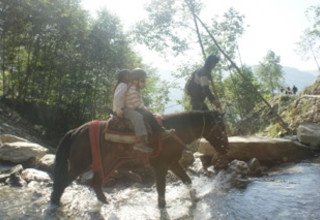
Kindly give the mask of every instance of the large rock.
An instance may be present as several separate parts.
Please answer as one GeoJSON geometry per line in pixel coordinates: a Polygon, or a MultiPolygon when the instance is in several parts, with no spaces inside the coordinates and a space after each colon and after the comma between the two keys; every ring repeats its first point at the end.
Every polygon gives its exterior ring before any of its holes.
{"type": "Polygon", "coordinates": [[[188,150],[184,151],[183,151],[181,159],[179,161],[182,167],[186,168],[190,166],[194,163],[195,159],[193,153],[190,151],[186,151],[188,150]]]}
{"type": "Polygon", "coordinates": [[[19,164],[15,166],[5,170],[1,171],[0,172],[0,182],[3,182],[4,181],[13,174],[15,173],[19,173],[23,170],[23,166],[20,164],[19,164]]]}
{"type": "Polygon", "coordinates": [[[21,142],[29,142],[28,140],[14,135],[8,134],[4,134],[0,135],[0,143],[4,144],[5,143],[21,142]]]}
{"type": "Polygon", "coordinates": [[[51,173],[53,172],[53,171],[55,156],[54,154],[47,154],[44,156],[38,161],[37,166],[38,169],[51,173]]]}
{"type": "Polygon", "coordinates": [[[311,123],[304,123],[306,124],[301,124],[297,129],[297,137],[300,142],[307,145],[311,145],[309,146],[320,148],[320,125],[311,123]]]}
{"type": "Polygon", "coordinates": [[[21,176],[25,181],[29,182],[33,181],[40,182],[49,182],[51,179],[48,174],[46,172],[31,168],[27,168],[29,169],[26,169],[21,172],[21,176]]]}
{"type": "MultiPolygon", "coordinates": [[[[258,137],[254,136],[240,137],[236,136],[234,137],[229,137],[230,149],[227,155],[230,161],[235,159],[243,161],[248,161],[253,158],[257,158],[262,164],[273,164],[279,162],[293,162],[312,157],[314,152],[309,148],[303,145],[298,142],[287,139],[281,138],[274,138],[258,137]]],[[[215,155],[216,152],[212,146],[205,140],[201,138],[199,145],[198,151],[203,154],[208,155],[215,155]]]]}
{"type": "Polygon", "coordinates": [[[3,161],[15,163],[24,163],[33,160],[37,161],[42,157],[49,151],[45,148],[35,143],[27,142],[14,142],[12,143],[4,143],[0,148],[0,160],[3,161]]]}

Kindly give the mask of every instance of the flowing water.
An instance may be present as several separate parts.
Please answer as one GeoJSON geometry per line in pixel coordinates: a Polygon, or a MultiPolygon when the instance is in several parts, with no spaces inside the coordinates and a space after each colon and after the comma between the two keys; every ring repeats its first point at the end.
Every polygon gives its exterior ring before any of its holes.
{"type": "Polygon", "coordinates": [[[85,186],[74,183],[67,188],[62,198],[62,206],[58,208],[48,205],[49,198],[51,190],[50,185],[31,182],[26,188],[16,188],[4,186],[0,186],[0,219],[113,219],[151,219],[246,219],[320,219],[320,158],[315,160],[277,167],[268,173],[269,175],[253,179],[245,189],[231,188],[224,179],[223,173],[212,177],[192,176],[193,184],[197,199],[191,199],[190,189],[179,182],[168,183],[166,190],[166,196],[167,206],[164,210],[157,207],[157,194],[154,186],[148,187],[138,184],[134,184],[129,187],[104,188],[110,204],[102,204],[97,201],[93,192],[85,186]]]}

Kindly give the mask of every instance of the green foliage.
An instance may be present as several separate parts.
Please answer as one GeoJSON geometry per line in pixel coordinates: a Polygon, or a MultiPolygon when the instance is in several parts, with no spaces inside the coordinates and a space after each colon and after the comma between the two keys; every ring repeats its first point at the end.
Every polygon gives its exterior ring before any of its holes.
{"type": "Polygon", "coordinates": [[[313,59],[317,65],[319,72],[320,70],[319,58],[320,54],[320,6],[319,4],[309,8],[306,12],[307,16],[312,23],[311,27],[305,29],[303,33],[300,38],[300,40],[298,43],[298,52],[306,59],[313,59]]]}
{"type": "MultiPolygon", "coordinates": [[[[210,31],[217,40],[219,44],[230,58],[232,59],[236,58],[237,46],[237,40],[241,37],[244,32],[244,15],[242,15],[232,7],[227,10],[228,11],[223,14],[222,18],[218,20],[217,18],[212,19],[212,23],[209,27],[210,31]]],[[[214,44],[212,43],[212,39],[207,35],[203,35],[204,43],[208,49],[207,50],[209,53],[218,51],[214,44]]]]}
{"type": "Polygon", "coordinates": [[[271,94],[272,96],[275,92],[280,90],[283,85],[283,76],[282,67],[280,64],[280,57],[276,55],[273,51],[268,51],[267,55],[259,65],[255,73],[259,83],[260,84],[262,89],[261,92],[267,94],[271,94]]]}
{"type": "Polygon", "coordinates": [[[231,73],[224,81],[225,95],[223,98],[223,102],[224,102],[227,114],[227,119],[233,127],[237,122],[243,119],[254,110],[255,106],[261,101],[258,95],[251,86],[255,84],[255,79],[252,72],[250,68],[243,67],[243,75],[245,78],[237,74],[231,73]]]}
{"type": "MultiPolygon", "coordinates": [[[[12,100],[17,103],[29,103],[37,108],[48,109],[45,117],[39,116],[37,123],[43,124],[48,130],[60,134],[71,128],[96,118],[106,118],[111,113],[115,74],[119,69],[126,68],[131,69],[141,65],[141,60],[132,48],[132,44],[124,31],[119,19],[105,10],[100,11],[96,19],[91,18],[80,6],[80,0],[58,0],[54,1],[40,0],[2,0],[0,4],[1,15],[0,20],[0,88],[3,97],[12,100]]],[[[160,99],[166,100],[167,92],[160,93],[156,88],[158,81],[154,79],[153,87],[148,90],[152,100],[154,95],[160,99]]],[[[163,103],[156,99],[157,107],[160,111],[163,103]]]]}
{"type": "Polygon", "coordinates": [[[183,21],[185,18],[184,11],[183,7],[184,1],[167,0],[153,0],[146,6],[146,10],[148,13],[148,19],[140,21],[136,26],[134,31],[136,42],[142,43],[151,49],[164,52],[171,50],[178,53],[187,49],[188,47],[188,36],[185,32],[189,30],[183,21]]]}
{"type": "MultiPolygon", "coordinates": [[[[195,20],[194,14],[199,15],[203,6],[201,1],[189,0],[181,0],[177,1],[167,0],[152,0],[147,7],[148,15],[148,19],[142,21],[135,29],[136,38],[138,42],[143,43],[151,49],[155,49],[162,52],[169,47],[173,52],[180,53],[189,48],[184,45],[189,45],[194,48],[194,42],[198,42],[199,49],[203,49],[206,54],[213,53],[219,55],[218,49],[208,34],[195,20]],[[173,36],[181,39],[178,41],[174,40],[173,36]]],[[[221,60],[213,71],[213,84],[211,86],[216,96],[220,98],[227,111],[227,118],[230,124],[235,124],[253,109],[258,99],[257,95],[252,89],[250,83],[254,83],[254,78],[250,70],[246,69],[244,74],[246,78],[241,77],[234,73],[223,82],[223,73],[229,70],[229,64],[225,58],[221,56],[221,60]]],[[[237,12],[233,7],[226,11],[220,20],[216,15],[208,27],[210,33],[214,35],[220,46],[228,55],[232,59],[237,58],[237,41],[244,31],[244,16],[237,12]]],[[[203,60],[201,61],[195,57],[193,60],[187,60],[178,70],[176,74],[176,78],[183,78],[187,79],[195,70],[203,66],[203,60]]],[[[180,102],[187,110],[190,109],[189,97],[185,96],[180,102]]]]}
{"type": "Polygon", "coordinates": [[[160,113],[164,112],[164,108],[166,104],[167,104],[169,100],[168,96],[169,92],[169,88],[173,87],[172,86],[169,82],[163,81],[157,76],[156,76],[152,70],[149,70],[148,73],[147,86],[144,91],[145,103],[148,108],[153,112],[157,112],[160,113]]]}

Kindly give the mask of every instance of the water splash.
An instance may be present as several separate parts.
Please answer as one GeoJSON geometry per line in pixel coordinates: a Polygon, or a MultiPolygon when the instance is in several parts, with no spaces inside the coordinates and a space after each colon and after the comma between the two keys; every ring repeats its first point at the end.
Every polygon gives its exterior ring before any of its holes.
{"type": "Polygon", "coordinates": [[[105,188],[104,192],[109,200],[109,205],[98,202],[92,190],[85,186],[74,183],[67,188],[62,198],[62,207],[56,207],[49,205],[49,200],[51,189],[49,184],[30,183],[24,188],[14,188],[6,186],[0,186],[0,219],[120,219],[211,219],[313,219],[320,219],[319,205],[320,197],[320,188],[318,184],[320,180],[320,161],[285,165],[271,171],[268,176],[253,178],[251,183],[245,189],[239,189],[232,187],[226,187],[226,174],[221,173],[212,177],[198,176],[192,176],[192,188],[197,193],[190,193],[190,188],[179,182],[169,182],[166,189],[167,208],[159,209],[157,205],[157,193],[154,185],[150,187],[140,184],[134,184],[129,187],[119,186],[112,188],[105,188]]]}

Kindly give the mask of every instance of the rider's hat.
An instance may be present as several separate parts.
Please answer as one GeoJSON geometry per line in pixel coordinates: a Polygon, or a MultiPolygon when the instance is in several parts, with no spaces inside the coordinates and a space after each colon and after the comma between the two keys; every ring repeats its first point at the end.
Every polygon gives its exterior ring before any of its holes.
{"type": "Polygon", "coordinates": [[[145,71],[143,69],[139,68],[136,68],[132,70],[130,76],[130,80],[137,80],[146,79],[146,75],[147,75],[145,71]]]}
{"type": "Polygon", "coordinates": [[[117,74],[117,79],[118,81],[122,81],[126,76],[130,75],[130,72],[132,72],[128,69],[124,69],[120,70],[117,74]]]}

